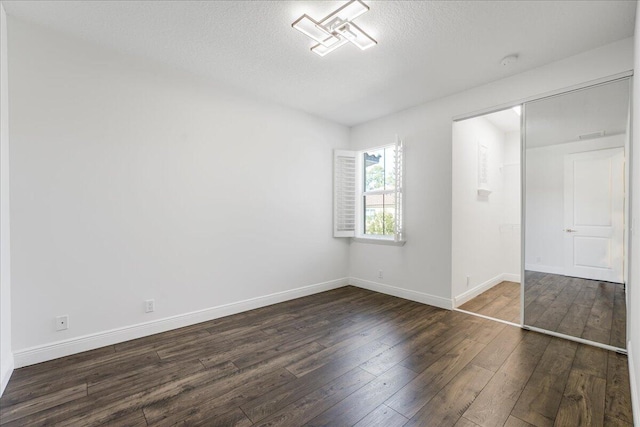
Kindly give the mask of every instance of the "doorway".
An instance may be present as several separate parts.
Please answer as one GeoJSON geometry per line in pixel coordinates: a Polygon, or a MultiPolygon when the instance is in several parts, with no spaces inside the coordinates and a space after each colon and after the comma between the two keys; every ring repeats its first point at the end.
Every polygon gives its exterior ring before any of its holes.
{"type": "Polygon", "coordinates": [[[519,106],[460,121],[453,122],[452,193],[452,293],[455,308],[476,314],[520,325],[521,313],[520,279],[521,261],[520,193],[521,183],[520,157],[521,137],[521,110],[519,106]]]}
{"type": "Polygon", "coordinates": [[[496,113],[453,119],[453,158],[452,297],[454,309],[520,326],[524,328],[624,353],[626,348],[628,254],[630,206],[626,197],[630,192],[629,136],[630,132],[630,97],[631,77],[627,75],[584,85],[580,87],[530,99],[511,109],[520,113],[518,176],[509,181],[517,183],[517,215],[509,216],[509,204],[500,204],[500,196],[509,192],[504,176],[509,173],[506,150],[496,149],[484,130],[495,114],[504,114],[509,108],[496,113]],[[509,254],[519,258],[518,274],[496,273],[496,267],[507,268],[509,254]],[[496,230],[512,230],[511,241],[502,236],[502,245],[497,245],[496,230]],[[502,206],[503,221],[496,225],[496,206],[502,206]],[[510,281],[522,283],[519,289],[510,285],[510,281]],[[509,242],[518,244],[507,250],[509,242]],[[520,305],[514,307],[519,295],[520,305]]]}

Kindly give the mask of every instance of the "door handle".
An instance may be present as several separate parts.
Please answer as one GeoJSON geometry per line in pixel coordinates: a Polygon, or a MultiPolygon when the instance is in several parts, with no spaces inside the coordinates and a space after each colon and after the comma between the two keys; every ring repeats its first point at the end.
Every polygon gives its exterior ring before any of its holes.
{"type": "Polygon", "coordinates": [[[576,230],[568,228],[569,229],[567,229],[562,230],[568,233],[571,233],[578,232],[578,230],[576,230]]]}

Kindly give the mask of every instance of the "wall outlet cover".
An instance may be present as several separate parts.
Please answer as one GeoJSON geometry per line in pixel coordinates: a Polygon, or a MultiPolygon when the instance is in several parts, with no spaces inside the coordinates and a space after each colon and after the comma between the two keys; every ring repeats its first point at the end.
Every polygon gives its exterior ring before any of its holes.
{"type": "Polygon", "coordinates": [[[150,300],[145,300],[145,313],[149,313],[154,311],[155,309],[155,300],[153,299],[148,299],[150,300]]]}

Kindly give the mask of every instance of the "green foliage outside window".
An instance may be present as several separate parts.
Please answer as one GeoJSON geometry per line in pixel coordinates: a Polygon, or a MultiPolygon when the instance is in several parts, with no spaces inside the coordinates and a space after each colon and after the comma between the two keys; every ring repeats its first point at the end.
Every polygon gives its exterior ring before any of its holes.
{"type": "Polygon", "coordinates": [[[380,211],[372,215],[367,215],[366,222],[366,234],[383,235],[393,235],[394,231],[395,223],[393,214],[386,212],[380,211]]]}

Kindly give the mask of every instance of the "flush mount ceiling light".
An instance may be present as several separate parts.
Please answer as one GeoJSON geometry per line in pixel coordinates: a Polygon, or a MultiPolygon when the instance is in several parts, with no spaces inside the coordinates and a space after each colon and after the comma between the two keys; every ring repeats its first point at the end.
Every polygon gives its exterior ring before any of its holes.
{"type": "Polygon", "coordinates": [[[364,50],[378,43],[355,24],[351,21],[369,10],[368,6],[360,0],[352,0],[336,10],[320,21],[317,21],[305,14],[293,23],[292,27],[298,30],[317,42],[318,44],[313,46],[310,50],[320,56],[324,56],[339,47],[349,42],[364,50]]]}

